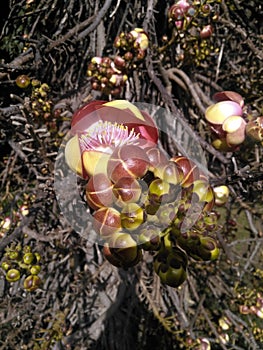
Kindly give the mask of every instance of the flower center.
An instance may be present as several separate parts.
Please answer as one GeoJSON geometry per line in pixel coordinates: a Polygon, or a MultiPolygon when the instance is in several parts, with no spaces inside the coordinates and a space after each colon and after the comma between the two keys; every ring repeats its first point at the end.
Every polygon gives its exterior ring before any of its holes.
{"type": "Polygon", "coordinates": [[[82,134],[79,139],[81,152],[93,150],[111,154],[115,148],[127,144],[137,144],[136,140],[137,141],[140,135],[139,133],[135,133],[134,129],[129,130],[128,127],[122,124],[112,123],[108,121],[100,121],[96,123],[91,127],[87,130],[86,134],[82,134]]]}

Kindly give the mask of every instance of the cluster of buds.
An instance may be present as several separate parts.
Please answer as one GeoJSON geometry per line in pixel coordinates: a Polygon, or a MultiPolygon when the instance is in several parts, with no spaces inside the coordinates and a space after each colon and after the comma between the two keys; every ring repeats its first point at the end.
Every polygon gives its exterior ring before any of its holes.
{"type": "Polygon", "coordinates": [[[32,251],[30,246],[26,246],[22,248],[20,244],[16,245],[12,245],[11,247],[7,248],[1,265],[2,268],[5,272],[5,277],[8,282],[12,283],[18,281],[24,276],[23,284],[23,288],[27,291],[32,292],[39,288],[42,282],[39,276],[38,276],[41,270],[39,263],[41,258],[39,253],[32,251]]]}
{"type": "Polygon", "coordinates": [[[71,169],[87,180],[85,191],[87,204],[92,215],[93,226],[103,247],[104,255],[109,262],[118,267],[128,268],[135,265],[141,261],[144,251],[151,251],[154,255],[154,269],[164,284],[177,287],[185,281],[187,274],[188,255],[197,260],[213,260],[218,257],[219,251],[216,239],[212,236],[217,224],[217,215],[212,211],[215,201],[214,193],[205,175],[194,162],[183,156],[169,157],[157,147],[158,133],[154,122],[148,114],[126,101],[119,100],[106,103],[94,101],[76,112],[73,117],[71,130],[72,136],[65,146],[65,158],[71,169]]]}
{"type": "Polygon", "coordinates": [[[210,55],[214,48],[212,44],[208,41],[212,36],[214,30],[213,27],[213,22],[218,19],[218,9],[216,5],[217,1],[209,0],[211,1],[195,1],[179,0],[170,7],[168,11],[168,21],[173,25],[176,30],[176,35],[181,44],[181,51],[179,57],[181,60],[185,58],[185,54],[187,53],[196,58],[196,62],[200,62],[210,55]]]}
{"type": "Polygon", "coordinates": [[[136,28],[128,33],[123,32],[115,39],[114,44],[115,48],[117,48],[117,53],[113,58],[107,57],[93,57],[88,66],[87,74],[91,79],[91,85],[92,89],[100,91],[104,94],[116,96],[120,95],[122,88],[127,80],[130,71],[135,68],[137,64],[141,62],[145,57],[149,42],[147,34],[140,28],[136,28]]]}
{"type": "MultiPolygon", "coordinates": [[[[216,1],[195,1],[179,0],[169,8],[168,13],[168,18],[169,22],[173,24],[177,30],[181,30],[185,31],[189,29],[189,26],[196,26],[196,20],[202,20],[207,19],[207,21],[216,20],[218,17],[218,13],[217,8],[213,6],[216,1]]],[[[199,28],[199,35],[201,39],[205,39],[210,37],[213,32],[213,28],[211,24],[206,24],[199,28]]]]}
{"type": "MultiPolygon", "coordinates": [[[[31,199],[27,194],[24,194],[25,199],[23,202],[19,202],[17,205],[17,210],[13,209],[12,212],[8,211],[5,215],[6,216],[0,216],[0,238],[4,237],[7,232],[12,228],[19,226],[21,219],[29,213],[29,205],[31,200],[35,198],[34,197],[33,195],[31,199]]],[[[3,206],[0,206],[0,211],[5,212],[4,208],[3,207],[5,206],[5,201],[1,204],[4,204],[3,206]]]]}
{"type": "Polygon", "coordinates": [[[21,75],[16,78],[16,85],[21,88],[24,89],[31,88],[31,99],[30,97],[31,107],[32,111],[35,117],[39,117],[42,116],[46,120],[50,118],[51,114],[52,102],[49,98],[48,94],[50,90],[50,87],[45,83],[41,83],[39,80],[35,79],[31,79],[26,75],[21,75]]]}
{"type": "Polygon", "coordinates": [[[235,92],[231,91],[224,91],[214,94],[213,98],[216,103],[208,107],[205,113],[205,117],[209,125],[213,139],[212,144],[215,148],[221,151],[234,151],[239,149],[241,144],[243,144],[247,137],[255,142],[263,142],[263,117],[259,117],[249,120],[245,111],[245,105],[242,96],[235,92]]]}
{"type": "Polygon", "coordinates": [[[102,92],[102,93],[107,95],[111,94],[111,95],[115,96],[120,94],[123,87],[128,78],[127,74],[122,71],[116,67],[115,61],[108,57],[93,57],[88,65],[88,69],[87,74],[91,79],[91,86],[93,90],[97,90],[102,92]]]}
{"type": "Polygon", "coordinates": [[[262,293],[258,292],[256,296],[255,304],[251,305],[241,305],[239,308],[240,313],[245,315],[249,314],[253,314],[257,316],[262,319],[263,319],[263,297],[262,293]]]}

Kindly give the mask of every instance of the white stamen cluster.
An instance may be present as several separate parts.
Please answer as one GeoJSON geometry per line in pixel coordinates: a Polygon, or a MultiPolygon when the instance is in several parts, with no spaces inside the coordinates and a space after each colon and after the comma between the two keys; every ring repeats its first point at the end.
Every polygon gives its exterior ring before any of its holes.
{"type": "Polygon", "coordinates": [[[137,141],[140,135],[139,133],[135,133],[134,129],[129,130],[128,127],[121,124],[116,123],[112,123],[108,121],[100,121],[86,131],[88,132],[80,136],[80,143],[81,151],[94,150],[101,151],[107,153],[112,153],[113,149],[127,144],[137,144],[136,140],[137,141]]]}

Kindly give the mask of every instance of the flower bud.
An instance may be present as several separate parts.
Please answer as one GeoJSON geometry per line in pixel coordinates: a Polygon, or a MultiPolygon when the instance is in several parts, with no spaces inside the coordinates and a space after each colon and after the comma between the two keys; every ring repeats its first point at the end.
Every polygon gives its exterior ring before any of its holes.
{"type": "Polygon", "coordinates": [[[169,201],[170,193],[170,187],[169,183],[160,179],[156,179],[152,181],[149,187],[149,201],[153,204],[158,204],[162,203],[162,201],[166,202],[169,201]]]}
{"type": "Polygon", "coordinates": [[[212,188],[207,181],[199,180],[197,180],[193,182],[193,186],[192,191],[194,193],[198,196],[198,201],[201,202],[205,202],[206,204],[206,206],[202,210],[209,211],[213,208],[215,199],[214,198],[214,193],[212,188]]]}
{"type": "Polygon", "coordinates": [[[112,192],[113,185],[106,175],[102,173],[98,173],[90,177],[86,186],[86,196],[88,204],[92,209],[98,209],[102,207],[106,207],[110,206],[113,202],[113,190],[112,192]]]}
{"type": "Polygon", "coordinates": [[[23,89],[27,88],[30,84],[30,78],[26,75],[19,75],[16,79],[16,84],[19,88],[23,88],[23,89]]]}
{"type": "Polygon", "coordinates": [[[188,187],[193,184],[194,181],[200,179],[201,173],[197,165],[191,160],[183,156],[175,156],[170,159],[170,161],[175,162],[178,166],[183,172],[183,179],[181,183],[182,187],[188,187]]]}
{"type": "Polygon", "coordinates": [[[20,276],[20,271],[16,269],[11,269],[7,271],[6,276],[6,280],[9,282],[14,282],[19,280],[21,275],[20,276]]]}
{"type": "Polygon", "coordinates": [[[120,213],[115,209],[111,207],[102,207],[93,213],[93,223],[94,229],[102,238],[106,238],[121,229],[121,220],[120,213]]]}
{"type": "Polygon", "coordinates": [[[263,140],[263,116],[262,116],[248,122],[246,126],[246,135],[250,137],[254,142],[262,142],[263,140]]]}
{"type": "Polygon", "coordinates": [[[140,183],[135,179],[131,177],[124,177],[122,178],[121,178],[114,184],[113,188],[113,192],[117,200],[116,204],[120,206],[126,205],[124,204],[127,203],[137,202],[140,198],[142,191],[142,189],[140,183]]]}
{"type": "Polygon", "coordinates": [[[124,177],[140,178],[144,176],[148,170],[149,166],[149,160],[144,150],[138,146],[134,145],[125,145],[115,149],[109,159],[107,169],[109,178],[115,183],[120,179],[124,177]]]}
{"type": "Polygon", "coordinates": [[[137,204],[135,203],[129,203],[124,206],[121,212],[121,223],[122,227],[130,231],[134,231],[135,230],[145,221],[145,217],[143,209],[137,204]]]}
{"type": "Polygon", "coordinates": [[[120,56],[115,56],[114,59],[114,63],[117,68],[121,70],[125,68],[126,64],[125,59],[124,59],[120,56]]]}
{"type": "Polygon", "coordinates": [[[186,272],[187,262],[187,257],[185,253],[180,249],[174,246],[173,249],[169,251],[165,254],[163,250],[159,251],[154,260],[154,269],[160,278],[161,282],[168,285],[172,287],[178,287],[186,280],[187,276],[186,272]]]}
{"type": "Polygon", "coordinates": [[[33,275],[38,275],[40,273],[41,269],[40,265],[33,265],[30,270],[30,273],[33,275]]]}
{"type": "Polygon", "coordinates": [[[158,167],[163,166],[168,163],[168,159],[166,156],[159,148],[155,147],[151,147],[146,149],[146,153],[149,159],[150,163],[150,170],[153,171],[154,171],[154,169],[158,167]]]}
{"type": "Polygon", "coordinates": [[[224,205],[228,200],[229,196],[229,190],[227,186],[223,185],[222,185],[214,188],[213,189],[215,196],[215,205],[220,206],[224,205]]]}
{"type": "Polygon", "coordinates": [[[208,260],[215,260],[218,258],[219,254],[219,250],[217,246],[215,239],[209,236],[204,236],[206,237],[200,237],[200,241],[201,245],[198,248],[198,254],[201,258],[201,259],[205,261],[208,260]]]}
{"type": "Polygon", "coordinates": [[[205,26],[201,31],[200,34],[200,38],[202,39],[206,39],[211,37],[213,33],[213,27],[210,25],[205,26]]]}
{"type": "Polygon", "coordinates": [[[8,269],[9,271],[10,265],[8,262],[4,261],[5,262],[2,262],[1,266],[3,270],[7,271],[8,269]]]}
{"type": "Polygon", "coordinates": [[[142,253],[134,239],[128,234],[119,232],[120,233],[116,233],[111,236],[108,242],[109,250],[113,257],[114,258],[118,261],[121,267],[127,268],[135,265],[140,261],[142,257],[142,253]]]}
{"type": "Polygon", "coordinates": [[[176,185],[180,184],[184,179],[184,174],[182,169],[179,164],[176,163],[176,162],[170,161],[169,162],[162,166],[157,166],[153,171],[155,176],[171,184],[176,185]]]}
{"type": "Polygon", "coordinates": [[[25,290],[29,292],[35,291],[35,290],[39,288],[42,282],[40,278],[36,275],[29,275],[24,281],[23,285],[25,290]]]}
{"type": "Polygon", "coordinates": [[[32,264],[33,260],[34,262],[35,257],[33,253],[28,253],[24,254],[23,258],[23,262],[28,265],[32,264]]]}

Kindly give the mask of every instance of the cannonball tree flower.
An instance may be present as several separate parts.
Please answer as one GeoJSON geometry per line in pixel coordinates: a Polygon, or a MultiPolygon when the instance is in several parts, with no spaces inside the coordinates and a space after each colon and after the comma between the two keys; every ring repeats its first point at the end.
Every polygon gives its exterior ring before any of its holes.
{"type": "Polygon", "coordinates": [[[218,149],[222,151],[233,151],[237,149],[245,140],[246,122],[243,117],[243,111],[244,101],[242,97],[238,94],[234,92],[230,91],[224,91],[218,93],[214,95],[214,100],[217,102],[206,109],[205,116],[206,120],[208,121],[213,138],[213,146],[218,149]]]}
{"type": "Polygon", "coordinates": [[[72,170],[83,178],[88,178],[96,173],[106,173],[108,160],[115,149],[125,145],[135,145],[141,148],[154,147],[158,141],[158,133],[157,128],[153,120],[146,111],[141,111],[133,104],[125,100],[116,100],[111,102],[101,101],[93,101],[85,105],[74,113],[72,120],[71,127],[71,137],[67,143],[65,149],[65,158],[67,163],[72,170]]]}

